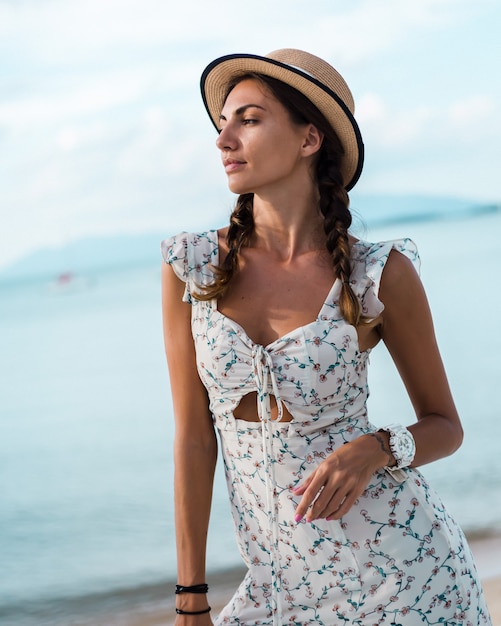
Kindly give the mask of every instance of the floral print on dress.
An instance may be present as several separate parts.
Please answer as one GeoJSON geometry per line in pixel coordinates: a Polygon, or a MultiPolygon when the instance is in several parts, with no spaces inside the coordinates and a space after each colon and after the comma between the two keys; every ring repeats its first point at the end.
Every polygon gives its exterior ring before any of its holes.
{"type": "MultiPolygon", "coordinates": [[[[471,554],[464,535],[419,471],[406,467],[398,481],[384,470],[378,471],[351,510],[339,521],[294,522],[298,499],[290,490],[304,480],[322,460],[343,444],[377,428],[368,421],[366,404],[368,399],[367,370],[370,350],[359,351],[356,329],[343,320],[338,305],[340,282],[336,279],[316,319],[263,347],[253,342],[241,326],[218,311],[216,300],[202,301],[196,299],[197,288],[213,281],[212,267],[219,262],[217,231],[195,234],[183,233],[162,242],[162,256],[186,285],[184,300],[192,304],[192,328],[199,375],[207,390],[214,422],[220,436],[222,454],[238,545],[248,573],[225,608],[214,621],[215,625],[265,626],[350,624],[359,626],[392,625],[423,625],[474,626],[491,624],[471,554]],[[257,394],[258,423],[235,419],[233,412],[244,395],[253,392],[257,394]],[[279,409],[284,405],[293,417],[290,423],[270,419],[270,396],[274,395],[279,409]]],[[[415,244],[409,239],[375,243],[356,241],[351,250],[352,271],[350,282],[367,318],[376,318],[385,308],[377,297],[382,273],[392,249],[420,264],[415,244]]]]}

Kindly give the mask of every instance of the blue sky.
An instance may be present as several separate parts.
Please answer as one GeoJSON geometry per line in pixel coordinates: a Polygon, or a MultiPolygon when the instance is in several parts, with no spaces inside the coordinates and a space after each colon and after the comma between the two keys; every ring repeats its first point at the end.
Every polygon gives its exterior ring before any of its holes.
{"type": "Polygon", "coordinates": [[[215,135],[199,97],[199,77],[206,64],[219,55],[235,52],[266,53],[280,47],[300,47],[327,59],[345,76],[355,96],[356,112],[366,145],[366,167],[353,196],[376,193],[451,196],[491,202],[501,202],[501,70],[501,4],[496,0],[285,0],[244,2],[193,0],[0,0],[0,268],[36,248],[59,245],[82,236],[151,231],[168,234],[180,230],[224,223],[231,201],[214,144],[215,135]]]}

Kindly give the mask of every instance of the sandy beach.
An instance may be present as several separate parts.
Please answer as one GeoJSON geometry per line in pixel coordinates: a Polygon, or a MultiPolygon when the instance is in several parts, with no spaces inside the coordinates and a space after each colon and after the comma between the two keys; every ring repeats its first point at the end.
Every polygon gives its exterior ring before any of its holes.
{"type": "Polygon", "coordinates": [[[491,615],[493,626],[501,626],[501,534],[494,534],[481,537],[469,537],[470,546],[475,557],[477,567],[481,577],[483,586],[484,592],[491,615]]]}
{"type": "MultiPolygon", "coordinates": [[[[118,609],[111,614],[100,615],[91,620],[77,621],[73,618],[68,624],[83,626],[173,626],[175,618],[174,607],[174,596],[171,585],[165,585],[149,592],[149,597],[143,594],[142,598],[138,595],[134,609],[130,609],[126,612],[118,609]]],[[[469,542],[476,559],[477,566],[482,580],[484,591],[491,614],[493,626],[501,626],[501,532],[499,533],[488,533],[478,536],[469,536],[469,542]]],[[[210,586],[210,600],[214,616],[230,597],[233,591],[244,575],[243,569],[236,569],[208,577],[208,582],[210,586]]]]}

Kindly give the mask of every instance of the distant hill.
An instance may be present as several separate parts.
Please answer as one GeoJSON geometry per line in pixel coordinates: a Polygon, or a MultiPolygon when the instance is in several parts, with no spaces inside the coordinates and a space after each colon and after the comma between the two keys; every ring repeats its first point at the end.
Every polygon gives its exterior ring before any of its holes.
{"type": "Polygon", "coordinates": [[[369,227],[383,226],[387,224],[428,221],[460,218],[494,212],[501,210],[501,204],[478,203],[468,200],[454,198],[412,195],[373,195],[357,196],[354,192],[351,196],[351,208],[355,216],[359,215],[369,227]]]}
{"type": "Polygon", "coordinates": [[[39,249],[0,271],[0,282],[29,278],[44,278],[50,280],[69,273],[77,275],[86,274],[93,274],[103,270],[108,270],[149,264],[160,263],[160,241],[166,235],[157,233],[127,234],[112,236],[87,237],[70,242],[64,246],[39,249]]]}
{"type": "MultiPolygon", "coordinates": [[[[36,251],[0,271],[0,284],[25,279],[43,279],[50,280],[68,275],[91,275],[102,271],[142,265],[153,265],[160,262],[160,242],[166,233],[145,233],[95,237],[86,237],[57,248],[49,248],[36,251]]],[[[482,204],[458,199],[422,196],[359,196],[353,193],[351,197],[351,205],[356,221],[360,218],[368,227],[372,227],[401,222],[441,220],[472,216],[501,210],[500,205],[490,204],[482,204]]]]}

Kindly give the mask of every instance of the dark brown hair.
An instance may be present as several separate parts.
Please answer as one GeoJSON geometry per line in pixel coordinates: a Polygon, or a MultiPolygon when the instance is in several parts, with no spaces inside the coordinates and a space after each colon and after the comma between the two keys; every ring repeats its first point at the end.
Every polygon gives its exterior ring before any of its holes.
{"type": "MultiPolygon", "coordinates": [[[[315,163],[315,175],[319,191],[319,208],[324,220],[324,230],[326,237],[326,247],[332,259],[335,276],[341,280],[342,286],[339,303],[342,315],[347,322],[356,326],[361,322],[361,305],[350,285],[351,266],[348,230],[351,225],[352,217],[349,208],[349,199],[342,180],[340,165],[344,150],[335,132],[323,115],[311,101],[296,89],[276,79],[260,74],[246,74],[239,77],[228,86],[227,96],[240,81],[251,78],[257,80],[266,87],[279,102],[285,107],[294,123],[301,125],[311,123],[325,136],[315,163]]],[[[194,294],[198,299],[207,300],[220,297],[225,293],[232,278],[238,268],[238,258],[241,248],[249,245],[254,230],[253,209],[253,193],[239,195],[230,219],[230,223],[227,235],[228,254],[221,265],[213,268],[215,276],[213,283],[200,289],[200,293],[194,294]]]]}

